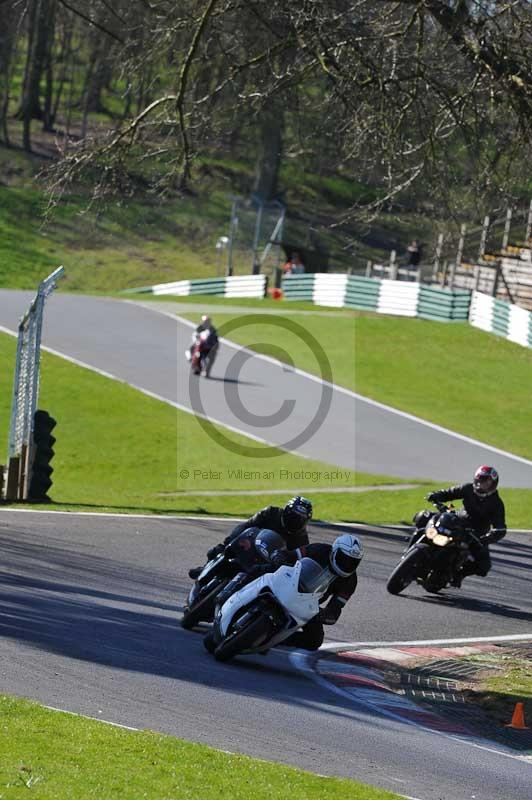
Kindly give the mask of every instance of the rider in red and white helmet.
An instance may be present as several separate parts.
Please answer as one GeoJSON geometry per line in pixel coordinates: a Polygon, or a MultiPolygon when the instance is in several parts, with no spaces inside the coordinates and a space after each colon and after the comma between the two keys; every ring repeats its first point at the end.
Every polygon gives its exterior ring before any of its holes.
{"type": "Polygon", "coordinates": [[[486,497],[494,494],[497,490],[499,478],[498,472],[493,467],[485,465],[482,465],[476,469],[473,481],[473,489],[475,494],[479,497],[486,497]]]}
{"type": "MultiPolygon", "coordinates": [[[[462,499],[463,507],[459,513],[466,525],[476,531],[480,541],[478,545],[471,545],[470,549],[475,561],[466,562],[462,578],[470,574],[486,576],[491,568],[491,561],[488,544],[502,539],[506,534],[505,507],[497,489],[499,480],[498,472],[493,466],[481,465],[475,471],[473,481],[434,492],[427,496],[427,500],[434,503],[442,503],[458,499],[462,499]]],[[[431,515],[427,510],[416,514],[414,521],[418,530],[424,527],[431,515]]]]}

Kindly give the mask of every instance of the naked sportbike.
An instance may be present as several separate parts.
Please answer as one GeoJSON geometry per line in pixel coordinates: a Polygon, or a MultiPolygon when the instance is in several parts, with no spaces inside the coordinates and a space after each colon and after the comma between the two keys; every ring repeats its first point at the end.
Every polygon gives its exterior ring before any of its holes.
{"type": "Polygon", "coordinates": [[[427,592],[436,593],[449,585],[459,586],[461,582],[461,570],[466,561],[473,558],[470,548],[471,544],[483,545],[483,541],[473,529],[467,528],[462,518],[453,510],[445,506],[440,506],[439,512],[431,516],[423,531],[418,531],[390,576],[387,583],[387,590],[392,594],[398,594],[414,581],[420,584],[427,592]]]}

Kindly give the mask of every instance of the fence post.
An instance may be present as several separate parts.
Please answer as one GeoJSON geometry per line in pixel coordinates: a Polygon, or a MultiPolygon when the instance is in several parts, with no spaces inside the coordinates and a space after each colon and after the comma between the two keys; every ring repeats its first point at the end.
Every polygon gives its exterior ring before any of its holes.
{"type": "Polygon", "coordinates": [[[466,231],[466,225],[462,224],[461,226],[459,243],[456,256],[455,262],[451,266],[450,278],[449,283],[449,288],[452,290],[454,287],[454,281],[457,268],[461,265],[465,237],[466,231]]]}
{"type": "Polygon", "coordinates": [[[438,274],[440,270],[440,264],[441,254],[443,247],[443,242],[444,236],[442,232],[438,236],[433,267],[432,282],[437,282],[438,274]]]}
{"type": "Polygon", "coordinates": [[[396,251],[392,249],[390,256],[389,271],[390,269],[390,280],[397,280],[398,274],[398,267],[396,261],[396,251]]]}
{"type": "Polygon", "coordinates": [[[479,248],[478,259],[481,260],[483,259],[485,251],[488,232],[490,222],[490,218],[486,215],[484,219],[481,237],[479,248]]]}
{"type": "Polygon", "coordinates": [[[502,245],[502,251],[504,252],[506,249],[508,244],[512,215],[512,211],[511,207],[507,207],[506,218],[503,236],[502,245]]]}

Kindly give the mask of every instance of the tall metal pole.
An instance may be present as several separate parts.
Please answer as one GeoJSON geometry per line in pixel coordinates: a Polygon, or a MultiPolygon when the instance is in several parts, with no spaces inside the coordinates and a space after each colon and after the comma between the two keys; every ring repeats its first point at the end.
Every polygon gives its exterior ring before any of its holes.
{"type": "Polygon", "coordinates": [[[490,220],[489,216],[485,215],[484,219],[481,237],[480,243],[479,247],[478,260],[482,260],[484,256],[485,251],[488,232],[489,228],[490,220]]]}
{"type": "Polygon", "coordinates": [[[232,261],[233,253],[233,246],[238,226],[238,218],[237,213],[239,201],[239,197],[234,197],[232,206],[230,227],[228,249],[228,258],[226,272],[226,276],[229,277],[233,275],[233,265],[232,261]]]}
{"type": "Polygon", "coordinates": [[[252,274],[259,274],[261,265],[258,255],[258,251],[261,227],[262,223],[263,205],[261,202],[257,211],[253,243],[253,251],[252,274]]]}
{"type": "Polygon", "coordinates": [[[437,278],[440,268],[440,263],[441,255],[443,247],[444,234],[440,233],[438,236],[433,267],[432,282],[436,282],[437,278]]]}
{"type": "Polygon", "coordinates": [[[454,283],[456,271],[461,265],[466,231],[466,225],[462,223],[460,231],[460,236],[455,262],[451,265],[451,270],[449,284],[449,288],[452,290],[454,287],[454,283]]]}
{"type": "Polygon", "coordinates": [[[507,208],[505,225],[502,243],[502,251],[504,252],[508,246],[510,227],[511,225],[512,211],[511,207],[507,208]]]}

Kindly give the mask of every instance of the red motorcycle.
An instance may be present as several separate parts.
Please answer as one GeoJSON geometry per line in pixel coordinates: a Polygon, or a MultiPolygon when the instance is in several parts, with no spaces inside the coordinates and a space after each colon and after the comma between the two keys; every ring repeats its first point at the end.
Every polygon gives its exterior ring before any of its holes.
{"type": "Polygon", "coordinates": [[[190,362],[192,372],[196,375],[203,375],[208,378],[213,364],[218,346],[218,342],[212,343],[212,334],[208,329],[194,334],[190,350],[186,351],[187,358],[190,362]]]}

